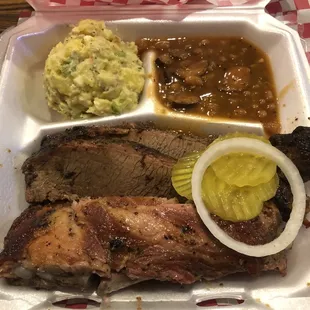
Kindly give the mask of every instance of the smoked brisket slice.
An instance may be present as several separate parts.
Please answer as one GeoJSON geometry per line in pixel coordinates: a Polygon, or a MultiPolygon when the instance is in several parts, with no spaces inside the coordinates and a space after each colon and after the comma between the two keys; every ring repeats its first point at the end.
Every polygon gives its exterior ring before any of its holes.
{"type": "MultiPolygon", "coordinates": [[[[264,271],[273,270],[284,274],[286,270],[286,260],[284,252],[265,258],[246,257],[225,247],[211,235],[200,219],[193,205],[189,204],[180,204],[163,198],[108,197],[99,199],[82,199],[78,202],[49,204],[29,207],[14,222],[4,242],[4,249],[0,256],[0,276],[11,279],[17,284],[25,283],[36,286],[55,287],[55,283],[61,286],[71,286],[75,283],[87,283],[92,273],[105,280],[110,280],[113,273],[118,272],[135,281],[149,279],[189,284],[201,279],[217,279],[230,274],[245,272],[256,275],[264,271]]],[[[255,220],[261,222],[260,240],[251,240],[251,244],[264,243],[277,236],[280,223],[277,207],[269,205],[269,210],[255,220]]]]}
{"type": "Polygon", "coordinates": [[[67,140],[51,147],[43,146],[41,150],[27,159],[23,165],[22,170],[25,175],[26,187],[26,200],[30,203],[40,203],[44,201],[73,200],[83,197],[122,196],[160,196],[170,198],[177,195],[171,184],[171,170],[176,160],[155,150],[137,143],[114,138],[115,139],[91,139],[85,140],[81,139],[67,140]]]}
{"type": "Polygon", "coordinates": [[[177,159],[183,156],[187,153],[203,150],[218,137],[214,135],[209,135],[205,137],[200,137],[176,131],[168,130],[162,130],[156,129],[151,126],[135,124],[128,124],[118,127],[95,126],[85,127],[80,126],[71,128],[63,132],[47,136],[43,140],[41,146],[49,148],[54,147],[69,141],[78,140],[90,140],[99,141],[116,138],[124,140],[138,143],[146,147],[154,149],[163,154],[177,159]]]}
{"type": "MultiPolygon", "coordinates": [[[[26,160],[23,166],[26,182],[26,200],[31,203],[40,203],[44,201],[55,201],[59,199],[66,199],[70,200],[85,196],[96,197],[106,195],[151,195],[172,197],[176,195],[171,185],[170,176],[171,168],[177,158],[189,152],[196,150],[202,150],[217,137],[211,135],[204,138],[173,131],[163,131],[146,125],[126,124],[120,127],[75,127],[59,133],[45,137],[42,142],[41,149],[26,160]],[[103,156],[108,152],[110,156],[103,156]],[[120,191],[117,190],[120,183],[120,191]],[[111,150],[108,149],[111,143],[111,150]]],[[[307,139],[310,133],[310,129],[305,127],[299,127],[291,134],[283,134],[275,135],[270,138],[271,143],[290,157],[298,168],[305,182],[310,179],[309,161],[310,155],[310,145],[307,139]]],[[[283,219],[287,221],[290,211],[292,196],[291,191],[285,178],[280,172],[280,186],[274,200],[281,212],[283,219]]]]}

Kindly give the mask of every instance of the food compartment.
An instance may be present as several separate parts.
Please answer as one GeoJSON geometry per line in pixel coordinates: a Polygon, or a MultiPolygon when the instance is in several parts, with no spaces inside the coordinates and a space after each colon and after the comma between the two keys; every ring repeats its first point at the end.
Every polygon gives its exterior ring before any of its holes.
{"type": "MultiPolygon", "coordinates": [[[[275,90],[278,101],[278,116],[280,124],[282,128],[281,132],[291,132],[296,126],[309,124],[309,109],[307,96],[309,95],[309,86],[302,77],[308,75],[308,65],[303,65],[305,58],[301,49],[295,45],[300,43],[293,39],[295,34],[274,25],[272,20],[267,17],[255,24],[249,21],[243,20],[232,20],[228,18],[219,22],[216,17],[211,18],[210,15],[203,23],[203,27],[198,23],[184,22],[184,29],[180,27],[178,23],[170,22],[165,27],[157,25],[152,28],[152,35],[148,36],[148,30],[145,26],[144,32],[140,32],[142,37],[151,38],[181,38],[186,37],[190,38],[194,36],[201,38],[221,38],[225,39],[242,37],[249,43],[259,48],[270,62],[271,68],[271,78],[274,82],[275,90]],[[301,57],[296,57],[297,53],[301,57]]],[[[152,81],[154,89],[156,106],[156,113],[166,113],[174,117],[195,117],[195,114],[185,107],[181,112],[176,112],[172,109],[168,109],[157,94],[158,92],[156,82],[152,81]]],[[[209,117],[200,112],[196,117],[200,117],[204,118],[209,122],[227,122],[229,118],[217,117],[209,117]]],[[[259,118],[255,121],[244,121],[249,123],[258,122],[259,118]]],[[[231,116],[230,121],[237,121],[231,116]]],[[[250,99],[248,105],[254,104],[250,99]]],[[[267,110],[267,114],[273,112],[267,110]]]]}
{"type": "Polygon", "coordinates": [[[257,47],[251,42],[246,41],[243,37],[201,37],[182,37],[157,39],[149,38],[136,41],[141,55],[153,50],[156,55],[154,70],[158,86],[155,91],[156,98],[159,102],[158,109],[160,105],[170,110],[188,115],[206,117],[213,119],[227,121],[262,122],[270,135],[279,131],[280,127],[278,118],[277,101],[273,78],[268,57],[257,47]]]}
{"type": "MultiPolygon", "coordinates": [[[[308,70],[300,43],[296,39],[296,35],[292,31],[278,27],[277,22],[267,15],[262,18],[236,13],[233,19],[224,13],[211,15],[207,13],[199,20],[186,16],[182,21],[152,20],[127,20],[109,21],[108,17],[103,15],[102,19],[107,20],[106,26],[126,41],[135,41],[142,38],[185,37],[242,37],[262,50],[270,60],[272,73],[279,102],[279,107],[278,111],[282,132],[291,132],[297,125],[308,125],[309,108],[307,96],[309,92],[309,86],[303,77],[308,75],[308,70]]],[[[42,74],[46,57],[53,46],[64,39],[69,30],[68,25],[62,25],[60,19],[57,24],[36,32],[35,29],[17,37],[7,57],[6,77],[3,81],[3,92],[8,100],[26,116],[39,123],[63,123],[67,121],[59,114],[48,108],[42,86],[43,78],[42,74]],[[9,80],[20,86],[11,93],[9,80]]],[[[125,115],[129,116],[147,112],[166,115],[180,119],[189,118],[204,118],[206,123],[240,123],[240,120],[186,114],[176,112],[166,108],[158,99],[156,83],[154,79],[155,66],[154,62],[155,56],[153,52],[148,52],[143,61],[147,73],[145,87],[136,110],[117,116],[97,117],[86,120],[92,122],[101,122],[121,118],[125,115]]],[[[71,16],[67,23],[73,24],[78,22],[79,18],[71,16]]],[[[255,121],[245,122],[249,124],[255,123],[255,121]]]]}
{"type": "MultiPolygon", "coordinates": [[[[51,27],[46,23],[43,32],[34,32],[37,27],[13,38],[3,68],[1,97],[2,111],[0,118],[2,132],[0,160],[2,174],[0,190],[3,207],[0,224],[3,237],[12,222],[27,205],[24,195],[24,177],[20,170],[22,162],[40,147],[41,140],[45,135],[59,132],[76,125],[119,125],[125,122],[146,122],[151,121],[159,128],[189,131],[199,135],[220,134],[239,131],[252,132],[259,134],[263,133],[261,124],[200,117],[163,110],[155,98],[154,82],[151,77],[140,106],[136,111],[116,117],[96,118],[80,121],[64,121],[50,113],[44,100],[44,94],[40,92],[42,80],[43,60],[40,50],[46,56],[50,47],[67,35],[68,27],[59,25],[51,27]],[[50,41],[49,49],[42,43],[47,37],[50,41]],[[28,76],[35,71],[34,82],[28,76]]],[[[130,20],[106,23],[121,36],[130,40],[152,35],[154,37],[190,35],[223,36],[243,36],[264,50],[270,56],[278,94],[284,93],[280,98],[280,115],[283,132],[290,132],[298,125],[307,125],[309,108],[307,96],[309,91],[307,81],[307,72],[304,56],[292,33],[276,25],[267,17],[259,20],[242,14],[232,18],[227,15],[207,14],[201,19],[186,19],[180,23],[169,21],[152,21],[142,20],[138,23],[130,20]],[[281,49],[282,58],[278,57],[281,49]],[[295,83],[290,84],[293,78],[295,83]]],[[[307,241],[310,232],[303,228],[288,255],[288,274],[283,279],[279,274],[267,273],[255,278],[244,275],[234,275],[219,281],[197,283],[184,288],[177,285],[161,283],[142,283],[111,295],[105,306],[115,309],[135,309],[139,307],[150,309],[197,309],[196,303],[204,301],[225,298],[245,300],[244,304],[231,308],[262,309],[270,306],[282,310],[289,309],[287,297],[301,298],[307,296],[307,290],[309,274],[307,270],[307,241]]],[[[37,291],[30,288],[16,289],[1,281],[1,288],[6,293],[4,298],[9,306],[15,298],[17,307],[19,300],[26,309],[31,299],[31,306],[37,309],[53,308],[52,303],[56,300],[66,299],[76,296],[97,300],[97,295],[73,293],[37,291]]],[[[76,22],[78,17],[69,17],[70,22],[76,22]]]]}
{"type": "MultiPolygon", "coordinates": [[[[10,101],[14,101],[19,110],[25,115],[40,123],[58,123],[68,121],[64,116],[48,107],[43,86],[43,73],[46,60],[51,49],[58,43],[64,40],[71,28],[69,25],[58,25],[39,32],[22,35],[17,37],[13,48],[9,56],[7,54],[8,66],[4,84],[8,81],[12,81],[20,87],[15,89],[14,93],[9,92],[10,101]]],[[[147,110],[151,110],[152,105],[149,101],[148,90],[150,81],[152,77],[150,70],[151,66],[150,61],[150,57],[147,56],[142,58],[146,74],[144,89],[140,95],[138,106],[131,111],[116,115],[107,116],[108,119],[115,118],[125,115],[138,114],[147,110]]],[[[95,116],[91,119],[100,119],[100,116],[95,116]]],[[[12,87],[11,83],[6,85],[8,88],[12,87]]]]}
{"type": "MultiPolygon", "coordinates": [[[[308,275],[303,268],[306,264],[305,242],[310,232],[303,228],[288,255],[288,274],[283,278],[280,274],[268,272],[254,278],[248,275],[234,275],[215,281],[198,283],[183,287],[177,284],[170,284],[153,282],[147,283],[142,283],[114,293],[109,298],[109,302],[113,309],[135,309],[137,302],[137,297],[141,297],[143,305],[148,308],[161,309],[179,308],[194,309],[199,301],[211,300],[215,298],[228,298],[245,300],[244,308],[262,309],[272,301],[274,305],[279,305],[278,297],[290,294],[304,296],[308,275]]],[[[72,126],[71,122],[66,124],[41,126],[36,131],[29,128],[22,133],[21,141],[27,141],[21,151],[12,150],[13,156],[17,154],[14,161],[15,170],[5,165],[8,175],[6,188],[12,188],[9,215],[9,221],[6,217],[1,223],[4,235],[15,217],[19,216],[20,212],[28,206],[25,200],[24,176],[21,172],[21,165],[25,159],[40,148],[39,144],[45,135],[63,131],[72,126]]],[[[121,125],[125,122],[153,122],[156,128],[190,131],[196,134],[206,137],[211,134],[224,134],[228,132],[245,131],[259,134],[263,133],[260,125],[256,128],[243,126],[238,127],[234,126],[212,125],[204,126],[205,120],[185,118],[181,124],[179,118],[174,118],[164,115],[146,114],[137,116],[125,117],[121,120],[107,120],[96,125],[102,124],[112,126],[121,125]]],[[[40,310],[39,301],[43,303],[42,308],[46,305],[45,302],[50,303],[57,297],[58,301],[64,294],[61,289],[58,293],[42,291],[37,291],[27,287],[27,293],[23,292],[23,298],[28,299],[28,295],[36,294],[35,304],[40,310]]],[[[95,292],[91,295],[74,292],[75,295],[66,294],[64,298],[71,298],[75,296],[85,296],[92,300],[99,299],[95,292]]],[[[8,296],[16,296],[15,291],[9,286],[8,296]]],[[[9,145],[9,138],[3,140],[4,145],[9,145]]],[[[83,122],[76,122],[75,125],[88,125],[83,122]]],[[[7,284],[3,284],[5,289],[7,290],[7,284]]],[[[2,186],[1,191],[6,189],[2,186]]]]}

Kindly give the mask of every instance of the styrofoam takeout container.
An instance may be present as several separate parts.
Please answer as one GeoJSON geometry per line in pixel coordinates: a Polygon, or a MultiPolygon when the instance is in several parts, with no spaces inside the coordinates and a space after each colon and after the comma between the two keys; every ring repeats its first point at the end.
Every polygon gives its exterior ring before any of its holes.
{"type": "MultiPolygon", "coordinates": [[[[79,121],[64,121],[55,113],[48,109],[42,87],[42,75],[44,62],[51,48],[66,36],[69,30],[68,24],[74,23],[85,18],[104,19],[108,26],[125,40],[133,40],[143,37],[184,36],[243,36],[265,51],[270,58],[280,105],[280,118],[283,132],[291,132],[297,125],[310,126],[310,94],[308,65],[297,33],[287,27],[264,12],[264,2],[254,5],[238,6],[231,8],[216,8],[206,10],[206,5],[166,6],[96,7],[96,10],[66,9],[54,11],[38,12],[31,18],[14,29],[4,34],[0,40],[0,63],[3,62],[0,80],[0,187],[1,206],[0,231],[2,240],[14,219],[27,207],[24,197],[24,180],[20,170],[23,160],[38,148],[42,136],[76,125],[107,124],[117,124],[124,121],[143,121],[152,120],[160,126],[181,129],[186,128],[198,133],[222,133],[239,130],[262,133],[261,124],[232,122],[182,115],[162,110],[154,98],[154,85],[151,77],[148,78],[139,107],[133,112],[119,116],[79,121]]],[[[310,309],[310,267],[308,261],[310,253],[310,231],[302,228],[288,256],[288,273],[285,278],[275,273],[267,273],[258,278],[242,275],[237,275],[208,283],[204,282],[182,288],[178,285],[159,283],[151,286],[146,283],[112,294],[103,304],[103,309],[126,310],[141,308],[149,310],[162,309],[198,309],[197,303],[203,300],[232,298],[246,300],[241,304],[232,305],[229,309],[306,309],[310,309]],[[142,298],[142,303],[137,304],[137,296],[142,298]]],[[[76,292],[57,292],[39,291],[25,287],[11,287],[1,280],[0,285],[0,309],[25,310],[58,309],[52,303],[61,300],[74,297],[84,297],[94,300],[100,300],[95,293],[87,295],[76,292]]],[[[152,53],[144,59],[146,70],[152,73],[152,53]]]]}

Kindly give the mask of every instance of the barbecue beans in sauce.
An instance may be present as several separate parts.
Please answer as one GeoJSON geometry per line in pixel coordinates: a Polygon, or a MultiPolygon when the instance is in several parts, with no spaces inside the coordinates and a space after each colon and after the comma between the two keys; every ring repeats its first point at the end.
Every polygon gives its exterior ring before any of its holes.
{"type": "Polygon", "coordinates": [[[184,113],[198,114],[213,117],[229,118],[247,121],[258,121],[263,123],[267,132],[271,134],[279,132],[280,128],[278,117],[278,107],[271,70],[268,59],[263,52],[242,38],[172,38],[168,39],[142,39],[137,42],[140,55],[149,50],[155,50],[157,55],[156,62],[159,97],[160,101],[170,109],[184,113]]]}

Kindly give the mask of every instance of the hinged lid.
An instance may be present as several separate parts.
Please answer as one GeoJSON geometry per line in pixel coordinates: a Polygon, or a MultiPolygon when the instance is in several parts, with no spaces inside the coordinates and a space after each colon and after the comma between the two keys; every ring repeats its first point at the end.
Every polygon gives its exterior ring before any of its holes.
{"type": "Polygon", "coordinates": [[[201,0],[26,0],[36,11],[42,11],[63,10],[98,10],[99,8],[104,9],[105,6],[110,5],[136,5],[159,4],[163,4],[173,6],[177,6],[185,4],[190,6],[194,8],[195,5],[207,9],[217,7],[223,7],[246,8],[244,7],[253,8],[258,8],[263,9],[269,2],[269,0],[201,0]]]}

